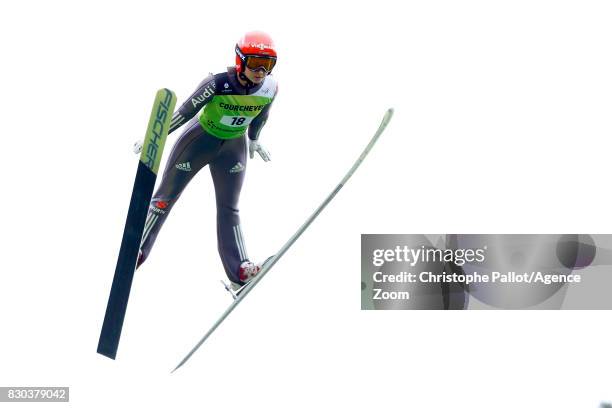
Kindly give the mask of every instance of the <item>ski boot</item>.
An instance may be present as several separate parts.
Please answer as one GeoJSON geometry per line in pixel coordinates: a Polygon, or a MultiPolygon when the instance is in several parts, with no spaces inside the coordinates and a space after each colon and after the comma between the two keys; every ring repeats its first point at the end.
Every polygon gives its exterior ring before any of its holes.
{"type": "Polygon", "coordinates": [[[232,295],[233,299],[236,299],[240,293],[248,284],[263,268],[268,262],[274,258],[274,256],[270,256],[263,262],[256,264],[250,261],[245,261],[240,265],[239,269],[239,273],[240,283],[234,282],[232,281],[228,284],[223,281],[221,281],[227,291],[232,295]]]}

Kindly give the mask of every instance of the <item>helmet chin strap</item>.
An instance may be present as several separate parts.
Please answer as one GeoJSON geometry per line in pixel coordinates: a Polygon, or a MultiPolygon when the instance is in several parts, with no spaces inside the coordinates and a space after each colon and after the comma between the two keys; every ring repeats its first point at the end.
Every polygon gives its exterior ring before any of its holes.
{"type": "Polygon", "coordinates": [[[246,86],[247,90],[254,87],[256,84],[251,81],[244,73],[242,70],[238,75],[240,79],[241,79],[246,82],[246,86]]]}
{"type": "Polygon", "coordinates": [[[238,78],[242,79],[246,84],[247,85],[243,85],[245,89],[247,95],[251,92],[249,92],[254,86],[255,88],[255,83],[248,78],[247,77],[244,72],[244,69],[238,73],[238,78]]]}
{"type": "MultiPolygon", "coordinates": [[[[243,71],[247,68],[244,65],[243,68],[238,74],[238,77],[246,83],[246,85],[242,85],[246,88],[246,92],[248,95],[250,90],[258,85],[250,80],[243,71]]],[[[267,76],[270,73],[266,73],[267,76]]]]}

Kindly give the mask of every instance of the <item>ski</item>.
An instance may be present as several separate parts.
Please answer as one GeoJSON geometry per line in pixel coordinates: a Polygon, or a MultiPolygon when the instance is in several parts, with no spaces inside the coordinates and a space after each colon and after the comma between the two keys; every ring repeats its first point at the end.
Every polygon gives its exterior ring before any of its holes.
{"type": "Polygon", "coordinates": [[[98,345],[97,352],[111,359],[115,359],[124,319],[146,218],[156,179],[176,100],[175,93],[165,88],[159,90],[156,95],[138,165],[120,249],[98,345]]]}
{"type": "Polygon", "coordinates": [[[216,322],[212,326],[204,336],[172,371],[173,372],[182,367],[199,348],[212,334],[236,307],[259,282],[274,265],[295,242],[332,200],[353,174],[360,165],[375,144],[393,116],[393,109],[391,108],[386,112],[378,129],[359,157],[348,172],[336,187],[327,197],[322,203],[297,231],[269,261],[265,263],[260,272],[247,284],[243,287],[234,299],[232,303],[216,322]]]}

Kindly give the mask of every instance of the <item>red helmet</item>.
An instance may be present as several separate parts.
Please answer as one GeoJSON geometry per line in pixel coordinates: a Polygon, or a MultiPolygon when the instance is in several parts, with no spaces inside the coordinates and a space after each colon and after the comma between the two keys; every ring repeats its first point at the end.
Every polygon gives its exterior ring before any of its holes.
{"type": "Polygon", "coordinates": [[[257,31],[253,31],[245,34],[238,42],[235,49],[236,53],[236,69],[238,73],[244,72],[245,67],[256,70],[263,69],[269,74],[276,63],[277,55],[274,43],[270,36],[263,32],[257,31]]]}

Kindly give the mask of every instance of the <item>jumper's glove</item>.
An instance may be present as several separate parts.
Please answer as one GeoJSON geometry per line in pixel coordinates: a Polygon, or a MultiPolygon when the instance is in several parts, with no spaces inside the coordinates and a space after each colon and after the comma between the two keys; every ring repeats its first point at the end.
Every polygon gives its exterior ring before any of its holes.
{"type": "Polygon", "coordinates": [[[135,154],[140,154],[142,150],[143,146],[143,140],[139,140],[133,143],[133,150],[135,154]]]}
{"type": "Polygon", "coordinates": [[[264,161],[267,162],[271,160],[270,155],[270,154],[258,141],[249,139],[249,150],[250,158],[253,159],[254,157],[254,153],[257,152],[264,161]]]}

